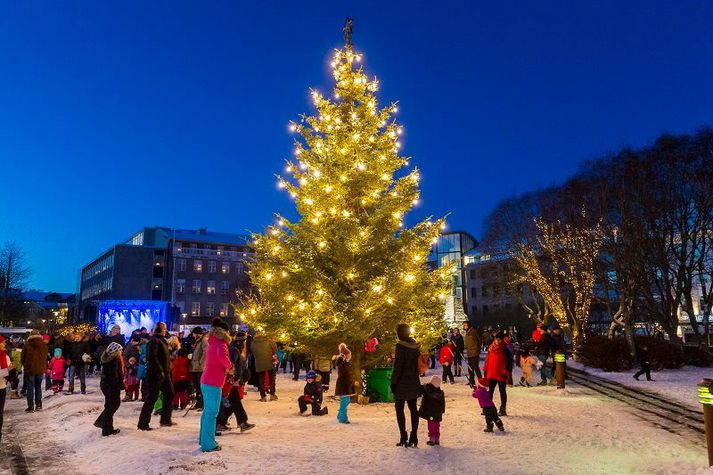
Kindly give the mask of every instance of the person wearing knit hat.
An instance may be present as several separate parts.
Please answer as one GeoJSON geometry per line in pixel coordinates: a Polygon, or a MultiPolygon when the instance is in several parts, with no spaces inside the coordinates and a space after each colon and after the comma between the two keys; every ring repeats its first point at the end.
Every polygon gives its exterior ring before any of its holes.
{"type": "Polygon", "coordinates": [[[311,415],[320,416],[328,414],[328,408],[321,408],[323,391],[321,382],[318,380],[316,371],[310,370],[306,376],[306,382],[303,393],[298,399],[298,403],[300,415],[307,416],[311,414],[307,412],[308,406],[312,406],[311,415]]]}
{"type": "Polygon", "coordinates": [[[3,417],[7,388],[7,378],[9,377],[10,371],[14,368],[11,359],[7,353],[5,341],[4,337],[0,336],[0,441],[2,436],[3,417]]]}
{"type": "Polygon", "coordinates": [[[102,436],[109,436],[118,434],[120,430],[113,427],[113,416],[118,409],[121,403],[120,393],[124,387],[124,363],[122,357],[122,346],[115,342],[111,342],[106,348],[102,354],[100,359],[102,364],[101,375],[100,388],[105,398],[104,409],[97,419],[94,423],[95,427],[102,428],[102,436]]]}
{"type": "Polygon", "coordinates": [[[345,343],[340,343],[338,347],[339,354],[333,357],[338,371],[338,375],[335,390],[335,396],[340,397],[340,404],[337,418],[340,423],[346,424],[350,423],[347,413],[348,407],[351,401],[352,396],[356,395],[356,385],[354,380],[351,360],[353,355],[345,343]]]}
{"type": "Polygon", "coordinates": [[[49,376],[51,383],[51,388],[54,394],[56,394],[63,390],[65,369],[65,360],[62,354],[62,348],[55,348],[53,357],[49,363],[49,376]]]}
{"type": "Polygon", "coordinates": [[[445,409],[445,393],[440,389],[441,383],[441,378],[437,375],[433,375],[428,383],[423,386],[423,395],[419,412],[419,417],[427,421],[429,441],[427,443],[428,446],[440,445],[440,425],[445,409]]]}

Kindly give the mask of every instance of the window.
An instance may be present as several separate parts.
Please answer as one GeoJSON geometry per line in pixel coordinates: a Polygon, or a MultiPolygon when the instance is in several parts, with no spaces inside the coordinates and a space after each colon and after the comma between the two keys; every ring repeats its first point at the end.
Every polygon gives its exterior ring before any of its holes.
{"type": "Polygon", "coordinates": [[[176,287],[176,293],[181,294],[183,294],[185,291],[186,280],[184,279],[176,279],[176,284],[175,289],[176,287]]]}
{"type": "Polygon", "coordinates": [[[186,271],[186,259],[177,259],[177,270],[180,271],[186,271]]]}
{"type": "Polygon", "coordinates": [[[196,294],[200,294],[201,292],[201,280],[193,280],[192,285],[192,293],[196,294]]]}
{"type": "Polygon", "coordinates": [[[208,302],[207,305],[206,311],[206,315],[210,317],[214,316],[215,306],[216,305],[212,302],[208,302]]]}
{"type": "Polygon", "coordinates": [[[471,269],[470,272],[470,279],[476,279],[476,271],[473,269],[471,269]]]}
{"type": "Polygon", "coordinates": [[[470,290],[470,297],[472,298],[476,298],[477,296],[477,292],[475,287],[471,287],[470,290]]]}
{"type": "Polygon", "coordinates": [[[229,281],[222,281],[221,284],[221,295],[228,295],[229,293],[230,285],[229,281]]]}
{"type": "Polygon", "coordinates": [[[191,307],[191,316],[199,316],[200,314],[200,302],[192,302],[191,307]]]}
{"type": "Polygon", "coordinates": [[[216,261],[209,261],[208,264],[208,272],[211,273],[215,273],[216,271],[216,261]]]}
{"type": "Polygon", "coordinates": [[[194,260],[193,263],[193,271],[196,272],[202,272],[202,260],[194,260]]]}
{"type": "Polygon", "coordinates": [[[228,315],[228,303],[221,303],[220,306],[220,312],[219,316],[222,317],[227,317],[228,315]]]}
{"type": "Polygon", "coordinates": [[[230,272],[230,263],[226,262],[223,262],[221,267],[222,273],[226,274],[230,272]]]}
{"type": "Polygon", "coordinates": [[[215,294],[216,290],[216,282],[211,280],[210,279],[207,283],[207,294],[215,294]]]}
{"type": "Polygon", "coordinates": [[[237,264],[236,262],[236,271],[238,274],[242,274],[244,271],[244,265],[242,262],[238,262],[237,264]]]}

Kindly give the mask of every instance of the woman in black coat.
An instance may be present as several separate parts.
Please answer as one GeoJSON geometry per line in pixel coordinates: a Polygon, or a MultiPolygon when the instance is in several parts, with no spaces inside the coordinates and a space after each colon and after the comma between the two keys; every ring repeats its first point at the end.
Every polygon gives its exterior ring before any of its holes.
{"type": "Polygon", "coordinates": [[[405,324],[399,324],[396,329],[399,340],[396,346],[394,364],[391,379],[391,389],[394,396],[397,421],[400,433],[400,440],[397,446],[416,447],[418,442],[417,436],[419,421],[417,400],[421,395],[422,388],[418,372],[418,360],[420,353],[420,344],[409,336],[409,326],[405,324]],[[408,406],[411,418],[411,433],[407,443],[406,423],[404,409],[406,403],[408,406]]]}

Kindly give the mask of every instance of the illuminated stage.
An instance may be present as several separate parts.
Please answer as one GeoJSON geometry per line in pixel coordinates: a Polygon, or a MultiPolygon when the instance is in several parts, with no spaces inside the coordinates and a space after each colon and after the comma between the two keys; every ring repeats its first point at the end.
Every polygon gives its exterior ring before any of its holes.
{"type": "Polygon", "coordinates": [[[98,313],[97,321],[98,331],[105,334],[109,332],[114,325],[119,325],[124,336],[128,337],[133,330],[144,327],[150,332],[158,322],[165,322],[170,328],[169,315],[169,309],[170,303],[165,301],[135,300],[108,300],[100,303],[98,313]]]}

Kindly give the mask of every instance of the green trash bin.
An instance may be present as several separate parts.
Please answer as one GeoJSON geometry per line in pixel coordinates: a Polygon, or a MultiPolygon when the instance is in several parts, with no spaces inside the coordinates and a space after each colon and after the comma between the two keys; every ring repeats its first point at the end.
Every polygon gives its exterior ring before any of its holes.
{"type": "Polygon", "coordinates": [[[390,387],[391,383],[392,368],[388,368],[374,368],[369,371],[367,382],[367,393],[372,401],[379,402],[394,402],[394,397],[390,387]]]}

